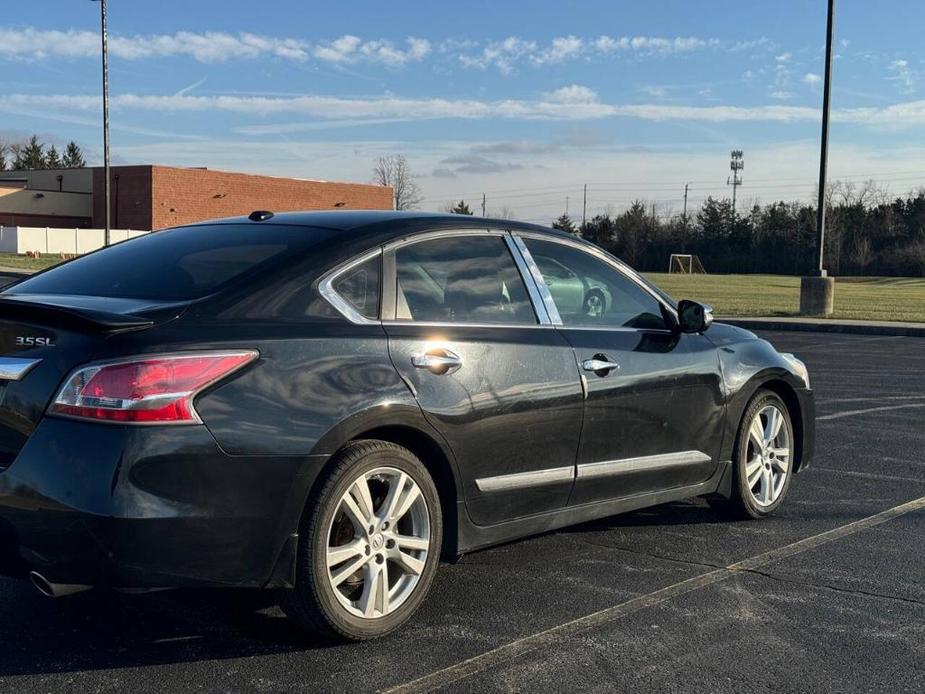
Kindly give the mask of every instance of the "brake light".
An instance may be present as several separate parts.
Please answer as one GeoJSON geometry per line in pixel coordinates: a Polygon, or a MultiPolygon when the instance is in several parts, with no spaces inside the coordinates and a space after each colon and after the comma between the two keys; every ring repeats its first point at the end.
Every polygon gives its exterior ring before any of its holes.
{"type": "Polygon", "coordinates": [[[50,414],[104,421],[134,423],[196,423],[201,422],[193,406],[194,397],[204,389],[229,375],[255,359],[258,355],[256,351],[235,351],[231,352],[190,354],[133,359],[87,366],[79,369],[70,376],[49,408],[50,414]]]}

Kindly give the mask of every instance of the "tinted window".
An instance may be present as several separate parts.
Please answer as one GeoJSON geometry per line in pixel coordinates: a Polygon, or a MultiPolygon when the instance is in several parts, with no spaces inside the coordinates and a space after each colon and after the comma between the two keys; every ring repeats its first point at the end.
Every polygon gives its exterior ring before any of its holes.
{"type": "Polygon", "coordinates": [[[659,328],[665,327],[659,302],[649,293],[609,264],[582,250],[568,245],[534,239],[523,239],[540,270],[553,298],[565,326],[659,328]]]}
{"type": "Polygon", "coordinates": [[[352,305],[355,310],[366,318],[374,319],[378,318],[379,308],[380,257],[378,255],[344,272],[336,278],[332,284],[332,288],[343,298],[352,305]]]}
{"type": "Polygon", "coordinates": [[[289,258],[293,252],[304,248],[311,231],[304,228],[278,225],[229,224],[186,227],[152,233],[78,258],[18,284],[13,291],[17,293],[60,294],[164,300],[186,300],[206,296],[247,273],[255,272],[289,258]]]}
{"type": "Polygon", "coordinates": [[[502,237],[485,235],[432,239],[399,248],[396,252],[397,286],[397,319],[422,321],[523,324],[536,324],[536,318],[521,276],[502,237]]]}

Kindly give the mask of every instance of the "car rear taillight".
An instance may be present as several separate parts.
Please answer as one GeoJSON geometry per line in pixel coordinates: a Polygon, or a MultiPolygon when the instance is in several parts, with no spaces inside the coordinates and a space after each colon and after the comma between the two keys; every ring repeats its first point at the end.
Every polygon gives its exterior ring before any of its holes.
{"type": "Polygon", "coordinates": [[[217,353],[197,353],[177,355],[144,357],[85,366],[72,373],[49,408],[49,414],[103,421],[131,423],[196,423],[201,422],[193,406],[193,400],[198,393],[252,361],[258,356],[257,351],[233,351],[217,353]]]}

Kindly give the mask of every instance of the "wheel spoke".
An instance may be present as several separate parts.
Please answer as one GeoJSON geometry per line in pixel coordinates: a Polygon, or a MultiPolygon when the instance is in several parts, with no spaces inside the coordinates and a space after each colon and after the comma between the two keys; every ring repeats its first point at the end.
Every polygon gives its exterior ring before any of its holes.
{"type": "Polygon", "coordinates": [[[348,544],[334,547],[329,547],[327,551],[327,559],[328,567],[331,568],[351,559],[364,554],[365,542],[358,538],[348,544]]]}
{"type": "Polygon", "coordinates": [[[773,484],[771,471],[763,468],[761,480],[761,489],[762,503],[768,504],[772,501],[773,489],[772,484],[773,484]]]}
{"type": "Polygon", "coordinates": [[[369,560],[364,554],[353,561],[348,563],[335,574],[331,575],[331,582],[335,588],[339,586],[348,578],[353,574],[369,560]]]}
{"type": "Polygon", "coordinates": [[[396,535],[394,538],[398,547],[413,550],[429,550],[429,539],[420,538],[406,535],[396,535]]]}
{"type": "Polygon", "coordinates": [[[749,488],[752,489],[758,481],[762,470],[762,463],[760,457],[756,456],[752,461],[748,462],[745,467],[746,473],[746,478],[749,488]]]}
{"type": "Polygon", "coordinates": [[[388,571],[386,563],[380,564],[371,561],[365,574],[364,587],[357,605],[363,616],[369,618],[374,616],[377,609],[382,616],[389,611],[388,571]]]}
{"type": "Polygon", "coordinates": [[[764,441],[766,446],[770,446],[773,442],[779,433],[783,422],[783,418],[779,410],[775,407],[770,407],[764,434],[764,441]]]}
{"type": "Polygon", "coordinates": [[[421,494],[420,490],[417,485],[412,482],[410,486],[405,490],[391,518],[393,524],[398,522],[409,510],[421,494]]]}
{"type": "Polygon", "coordinates": [[[407,553],[399,551],[394,558],[397,563],[406,571],[404,572],[417,576],[421,574],[425,567],[425,562],[413,557],[407,553]]]}
{"type": "Polygon", "coordinates": [[[775,457],[771,462],[773,468],[777,470],[781,473],[786,473],[789,468],[789,461],[785,458],[779,457],[775,457]]]}
{"type": "Polygon", "coordinates": [[[760,416],[756,415],[754,418],[750,427],[749,434],[751,440],[758,449],[763,449],[764,445],[764,431],[761,423],[760,416]]]}
{"type": "Polygon", "coordinates": [[[368,482],[364,476],[356,480],[350,489],[350,493],[357,502],[359,509],[368,523],[372,523],[375,518],[374,507],[370,492],[368,482]]]}
{"type": "Polygon", "coordinates": [[[342,500],[342,507],[345,513],[349,516],[358,532],[363,533],[367,531],[370,524],[370,520],[363,512],[351,494],[347,492],[342,500]]]}
{"type": "Polygon", "coordinates": [[[408,481],[408,477],[404,472],[400,472],[397,476],[390,481],[390,485],[388,493],[381,507],[380,514],[382,520],[389,520],[393,522],[398,520],[393,516],[397,508],[403,491],[408,481]]]}

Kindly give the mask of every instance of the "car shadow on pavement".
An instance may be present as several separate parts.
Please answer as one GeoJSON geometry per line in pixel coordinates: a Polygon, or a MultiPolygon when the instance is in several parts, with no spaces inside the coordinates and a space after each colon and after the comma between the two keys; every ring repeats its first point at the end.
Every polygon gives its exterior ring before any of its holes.
{"type": "Polygon", "coordinates": [[[128,595],[106,590],[96,590],[60,599],[45,598],[24,582],[1,580],[0,585],[0,652],[0,677],[129,667],[266,655],[327,647],[325,643],[309,640],[280,611],[271,592],[239,589],[207,590],[178,590],[138,595],[128,595]]]}

